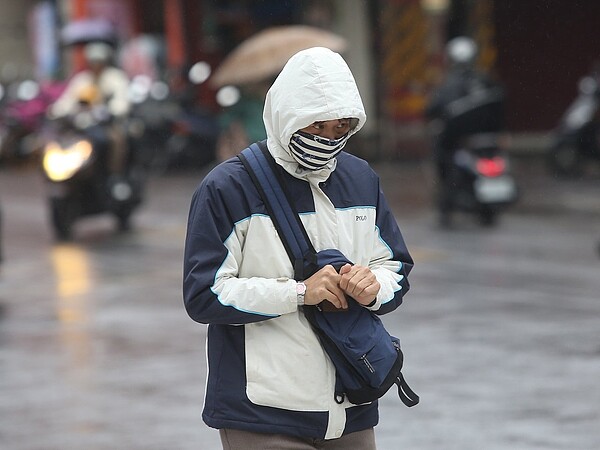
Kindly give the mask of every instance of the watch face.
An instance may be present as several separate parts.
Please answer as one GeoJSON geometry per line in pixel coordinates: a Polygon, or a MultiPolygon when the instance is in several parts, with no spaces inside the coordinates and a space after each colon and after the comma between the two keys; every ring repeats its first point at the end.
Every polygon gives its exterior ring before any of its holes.
{"type": "Polygon", "coordinates": [[[304,283],[299,282],[296,286],[296,290],[297,294],[301,295],[305,293],[306,289],[306,287],[304,283]]]}

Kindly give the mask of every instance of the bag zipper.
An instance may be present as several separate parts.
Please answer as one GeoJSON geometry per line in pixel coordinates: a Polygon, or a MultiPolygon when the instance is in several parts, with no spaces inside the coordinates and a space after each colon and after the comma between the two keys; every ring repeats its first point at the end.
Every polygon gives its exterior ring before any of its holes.
{"type": "Polygon", "coordinates": [[[367,368],[371,373],[375,373],[375,369],[374,368],[371,364],[367,358],[367,354],[363,354],[359,359],[363,361],[363,362],[367,368]]]}

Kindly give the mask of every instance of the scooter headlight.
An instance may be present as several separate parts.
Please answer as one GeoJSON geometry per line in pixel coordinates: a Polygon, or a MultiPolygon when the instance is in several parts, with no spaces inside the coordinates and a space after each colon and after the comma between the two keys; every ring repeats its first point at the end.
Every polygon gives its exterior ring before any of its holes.
{"type": "Polygon", "coordinates": [[[84,165],[89,159],[92,153],[92,147],[90,142],[85,140],[81,140],[66,148],[61,147],[58,143],[52,142],[46,145],[43,160],[43,167],[46,174],[51,181],[63,181],[72,177],[76,171],[84,165]]]}

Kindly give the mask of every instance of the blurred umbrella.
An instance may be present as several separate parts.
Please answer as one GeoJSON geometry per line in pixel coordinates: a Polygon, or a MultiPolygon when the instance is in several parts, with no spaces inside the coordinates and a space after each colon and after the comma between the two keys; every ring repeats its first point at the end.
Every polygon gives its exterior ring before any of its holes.
{"type": "Polygon", "coordinates": [[[104,19],[81,19],[69,23],[61,30],[61,42],[65,45],[87,44],[85,43],[102,41],[111,44],[115,44],[117,36],[115,28],[112,23],[104,19]]]}
{"type": "Polygon", "coordinates": [[[301,50],[316,46],[325,47],[337,52],[343,52],[346,47],[346,40],[340,36],[318,28],[301,25],[292,25],[268,28],[245,40],[228,55],[217,69],[209,82],[215,87],[220,87],[226,85],[242,85],[260,81],[277,74],[283,67],[290,57],[301,50]]]}

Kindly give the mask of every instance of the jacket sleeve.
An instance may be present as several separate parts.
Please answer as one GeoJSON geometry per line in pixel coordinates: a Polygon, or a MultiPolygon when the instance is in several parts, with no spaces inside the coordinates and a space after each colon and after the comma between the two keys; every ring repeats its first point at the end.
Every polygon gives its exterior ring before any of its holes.
{"type": "Polygon", "coordinates": [[[193,196],[190,209],[184,252],[183,294],[184,304],[188,313],[193,320],[209,324],[242,324],[266,320],[284,314],[297,311],[295,280],[284,277],[240,277],[245,238],[248,230],[249,217],[245,214],[240,217],[239,211],[248,203],[243,193],[244,187],[239,185],[239,176],[229,175],[225,172],[219,171],[208,175],[193,196]]]}
{"type": "Polygon", "coordinates": [[[107,80],[106,78],[107,87],[110,93],[110,97],[108,100],[108,108],[111,114],[115,117],[123,117],[130,113],[129,86],[129,80],[125,72],[116,68],[111,68],[110,72],[107,73],[107,80]]]}
{"type": "Polygon", "coordinates": [[[408,251],[402,235],[397,223],[381,189],[379,189],[376,221],[377,235],[373,248],[373,253],[371,257],[370,266],[381,286],[375,304],[369,309],[378,314],[384,314],[394,310],[401,304],[404,296],[408,291],[410,287],[408,276],[413,267],[414,263],[408,251]]]}
{"type": "Polygon", "coordinates": [[[68,82],[66,87],[57,100],[50,106],[49,111],[52,118],[61,118],[76,111],[78,100],[78,94],[81,88],[87,84],[87,76],[81,72],[72,77],[68,82]]]}

